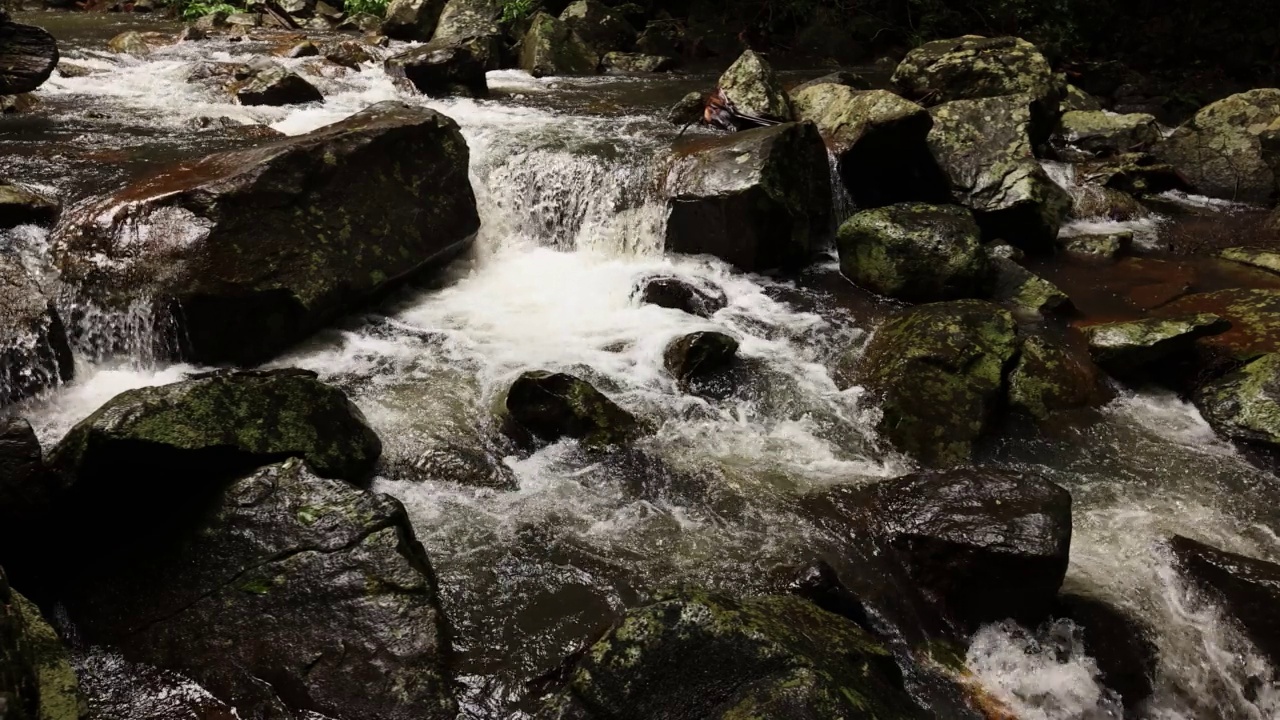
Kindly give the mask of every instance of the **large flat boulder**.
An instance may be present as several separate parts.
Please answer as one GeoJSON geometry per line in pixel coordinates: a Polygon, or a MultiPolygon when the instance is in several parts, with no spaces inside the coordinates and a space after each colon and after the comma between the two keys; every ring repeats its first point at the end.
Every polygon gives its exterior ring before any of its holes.
{"type": "Polygon", "coordinates": [[[0,10],[0,95],[10,95],[29,92],[37,88],[49,78],[58,63],[59,53],[56,41],[50,33],[39,27],[12,22],[7,11],[0,10]]]}
{"type": "Polygon", "coordinates": [[[1080,328],[1088,341],[1091,354],[1098,364],[1113,374],[1125,378],[1141,377],[1143,371],[1190,355],[1198,339],[1218,334],[1231,327],[1229,322],[1213,314],[1203,313],[1178,317],[1156,318],[1091,324],[1080,328]]]}
{"type": "Polygon", "coordinates": [[[0,254],[0,406],[22,399],[61,382],[70,381],[74,372],[74,362],[61,316],[35,279],[31,277],[16,258],[0,254]]]}
{"type": "Polygon", "coordinates": [[[104,198],[91,200],[66,213],[53,238],[53,258],[78,299],[124,315],[133,306],[150,304],[156,316],[175,319],[182,356],[198,362],[253,364],[271,357],[347,311],[355,310],[401,281],[438,267],[468,245],[480,225],[468,176],[468,149],[456,123],[436,111],[385,101],[312,133],[172,166],[104,198]]]}
{"type": "Polygon", "coordinates": [[[1197,192],[1214,197],[1253,203],[1273,203],[1280,192],[1280,144],[1273,142],[1280,134],[1280,89],[1264,88],[1233,95],[1205,107],[1152,150],[1159,159],[1173,166],[1197,192]]]}
{"type": "Polygon", "coordinates": [[[677,160],[666,178],[665,190],[669,212],[664,248],[671,252],[714,255],[746,271],[805,265],[832,233],[829,157],[820,135],[812,123],[790,123],[746,131],[696,144],[677,160]]]}

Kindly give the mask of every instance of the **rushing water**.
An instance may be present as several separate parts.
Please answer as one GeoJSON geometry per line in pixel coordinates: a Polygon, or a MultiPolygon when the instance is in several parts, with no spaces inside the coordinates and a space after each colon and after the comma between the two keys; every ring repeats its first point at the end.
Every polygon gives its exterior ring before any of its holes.
{"type": "MultiPolygon", "coordinates": [[[[9,174],[56,190],[69,199],[104,191],[149,165],[246,142],[234,129],[195,130],[196,118],[225,117],[298,135],[387,98],[429,105],[457,119],[471,149],[471,177],[484,223],[474,249],[430,288],[404,293],[382,309],[325,332],[273,364],[308,367],[347,390],[385,440],[387,472],[375,488],[402,499],[437,569],[446,610],[455,626],[466,718],[496,718],[523,687],[653,588],[684,581],[749,592],[777,567],[802,557],[813,531],[789,501],[796,493],[837,482],[860,483],[909,472],[912,461],[885,449],[873,432],[876,409],[856,388],[841,391],[831,374],[837,355],[865,338],[889,307],[840,281],[830,260],[791,280],[737,273],[713,258],[662,255],[664,211],[657,192],[677,130],[661,120],[666,104],[711,77],[534,79],[513,70],[491,73],[492,100],[430,100],[400,94],[378,67],[311,79],[327,96],[324,105],[299,108],[241,108],[184,79],[195,62],[269,51],[270,43],[213,41],[165,46],[143,60],[109,54],[103,42],[120,27],[60,27],[66,59],[93,71],[82,78],[53,77],[38,93],[45,106],[35,118],[2,121],[0,139],[9,174]],[[526,457],[506,457],[520,489],[504,491],[409,479],[393,471],[442,446],[486,442],[493,400],[518,372],[530,367],[583,373],[624,406],[659,422],[643,448],[677,469],[709,479],[710,493],[624,486],[584,461],[571,443],[558,443],[526,457]],[[672,337],[707,327],[731,332],[756,370],[749,392],[719,403],[682,394],[661,366],[662,349],[672,337]],[[723,288],[730,304],[708,320],[635,302],[635,281],[659,271],[723,288]]],[[[1280,559],[1273,477],[1253,468],[1210,430],[1192,407],[1170,395],[1122,391],[1113,403],[1042,429],[1014,428],[982,461],[1044,474],[1072,491],[1074,530],[1066,589],[1106,600],[1146,620],[1161,655],[1155,691],[1143,718],[1272,718],[1280,713],[1271,667],[1173,572],[1161,542],[1174,532],[1263,558],[1280,559]]],[[[1044,628],[987,627],[975,636],[967,659],[982,683],[1024,718],[1054,720],[1113,718],[1118,707],[1067,623],[1044,628]]],[[[46,447],[113,395],[128,388],[175,381],[194,368],[127,355],[94,365],[79,357],[76,382],[16,410],[30,417],[46,447]]],[[[104,651],[85,656],[100,693],[141,709],[156,701],[151,676],[104,651]]],[[[43,232],[21,227],[2,240],[43,272],[43,232]]],[[[1149,220],[1135,230],[1156,236],[1161,224],[1149,220]]],[[[281,60],[300,71],[316,60],[281,60]]]]}

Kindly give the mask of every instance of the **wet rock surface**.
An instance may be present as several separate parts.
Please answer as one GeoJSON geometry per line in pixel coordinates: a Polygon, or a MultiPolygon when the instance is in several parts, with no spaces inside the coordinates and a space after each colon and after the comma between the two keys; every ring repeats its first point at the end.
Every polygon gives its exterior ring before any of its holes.
{"type": "Polygon", "coordinates": [[[1280,355],[1268,353],[1219,378],[1211,381],[1199,388],[1194,398],[1197,408],[1219,434],[1232,439],[1280,450],[1280,355]]]}
{"type": "Polygon", "coordinates": [[[655,277],[643,280],[638,284],[634,293],[641,303],[652,304],[660,307],[679,310],[700,317],[709,318],[717,312],[727,306],[727,299],[723,290],[719,288],[697,286],[685,280],[673,277],[655,277]]]}
{"type": "Polygon", "coordinates": [[[12,22],[7,10],[0,10],[0,69],[0,95],[8,95],[33,91],[47,80],[58,63],[59,53],[56,40],[45,30],[38,27],[12,22]]]}
{"type": "Polygon", "coordinates": [[[1229,322],[1211,313],[1197,315],[1095,324],[1082,327],[1095,361],[1115,375],[1131,377],[1157,364],[1171,361],[1191,353],[1196,340],[1221,333],[1231,327],[1229,322]]]}
{"type": "Polygon", "coordinates": [[[1024,339],[1015,367],[1009,373],[1008,390],[1010,406],[1037,419],[1043,420],[1060,411],[1103,404],[1112,395],[1105,385],[1103,374],[1084,351],[1037,336],[1024,339]]]}
{"type": "Polygon", "coordinates": [[[434,41],[415,49],[393,56],[385,61],[384,66],[388,75],[407,79],[417,91],[429,96],[436,97],[457,95],[480,98],[488,95],[485,64],[483,59],[476,56],[468,45],[434,41]]]}
{"type": "Polygon", "coordinates": [[[296,74],[277,64],[268,62],[249,66],[248,77],[234,88],[234,95],[239,104],[253,106],[260,105],[275,106],[299,104],[323,101],[323,96],[318,89],[296,74]]]}
{"type": "Polygon", "coordinates": [[[0,405],[11,403],[63,382],[72,380],[74,372],[74,363],[64,324],[52,301],[45,296],[43,289],[16,258],[2,254],[0,258],[0,405]]]}
{"type": "Polygon", "coordinates": [[[1222,604],[1232,620],[1238,623],[1247,635],[1272,663],[1280,661],[1280,618],[1271,610],[1280,596],[1280,565],[1222,550],[1183,536],[1174,536],[1170,541],[1169,546],[1187,578],[1222,604]]]}
{"type": "Polygon", "coordinates": [[[681,386],[691,392],[698,394],[723,397],[731,393],[733,384],[728,372],[734,364],[739,346],[738,341],[727,334],[713,331],[704,331],[689,334],[676,338],[667,345],[663,357],[665,367],[681,386]]]}
{"type": "Polygon", "coordinates": [[[1280,159],[1280,146],[1266,143],[1267,133],[1280,122],[1280,88],[1253,90],[1226,98],[1202,109],[1154,150],[1158,158],[1176,168],[1198,192],[1215,197],[1257,203],[1271,203],[1278,195],[1276,164],[1280,159]]]}
{"type": "Polygon", "coordinates": [[[638,420],[584,380],[568,374],[529,370],[515,380],[504,398],[501,413],[507,429],[519,438],[526,435],[545,442],[554,442],[563,438],[574,438],[589,447],[604,447],[623,444],[637,435],[642,430],[638,420]]]}
{"type": "Polygon", "coordinates": [[[792,110],[788,97],[772,68],[760,55],[747,49],[721,76],[716,86],[723,91],[739,112],[764,118],[787,120],[792,119],[792,110]]]}

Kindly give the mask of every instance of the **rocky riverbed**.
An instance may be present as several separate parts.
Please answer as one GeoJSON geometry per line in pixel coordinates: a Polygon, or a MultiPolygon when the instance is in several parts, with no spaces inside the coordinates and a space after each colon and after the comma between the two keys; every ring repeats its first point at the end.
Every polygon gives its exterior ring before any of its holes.
{"type": "Polygon", "coordinates": [[[1179,125],[1068,84],[1034,45],[1012,37],[927,42],[890,66],[777,69],[753,51],[671,73],[678,52],[589,1],[509,27],[451,10],[400,2],[380,34],[299,5],[300,30],[261,27],[262,18],[207,19],[193,27],[126,14],[28,13],[13,20],[46,27],[58,41],[57,69],[0,122],[0,274],[5,280],[0,383],[0,717],[5,720],[559,718],[1270,718],[1280,713],[1276,483],[1280,362],[1279,90],[1256,89],[1215,102],[1179,125]],[[779,123],[729,134],[686,122],[689,93],[719,86],[739,113],[779,123]]]}

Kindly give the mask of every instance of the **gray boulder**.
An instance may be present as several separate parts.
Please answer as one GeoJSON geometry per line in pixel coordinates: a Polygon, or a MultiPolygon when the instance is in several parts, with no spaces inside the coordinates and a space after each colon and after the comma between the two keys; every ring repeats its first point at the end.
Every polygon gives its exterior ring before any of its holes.
{"type": "Polygon", "coordinates": [[[636,31],[619,12],[595,0],[575,0],[560,14],[559,19],[588,46],[595,55],[602,56],[613,51],[628,51],[634,46],[637,35],[636,31]]]}
{"type": "Polygon", "coordinates": [[[1196,191],[1214,197],[1253,203],[1273,203],[1280,191],[1280,145],[1275,140],[1280,134],[1280,89],[1264,88],[1233,95],[1206,106],[1152,151],[1162,161],[1174,167],[1196,191]]]}
{"type": "Polygon", "coordinates": [[[282,66],[275,63],[262,63],[248,66],[251,71],[247,79],[237,85],[232,91],[240,105],[255,106],[261,105],[278,106],[316,102],[323,102],[324,98],[320,91],[301,77],[282,66]]]}
{"type": "Polygon", "coordinates": [[[534,77],[553,75],[587,75],[596,73],[600,57],[562,20],[540,11],[532,20],[528,30],[521,41],[519,66],[534,77]]]}
{"type": "Polygon", "coordinates": [[[58,64],[59,54],[57,43],[53,36],[43,28],[12,22],[7,11],[0,10],[0,95],[11,95],[30,92],[45,82],[58,64]]]}
{"type": "Polygon", "coordinates": [[[381,25],[381,33],[392,39],[416,41],[426,41],[433,38],[444,4],[443,0],[391,0],[386,9],[385,17],[381,25]]]}
{"type": "Polygon", "coordinates": [[[791,120],[793,116],[789,100],[771,66],[760,55],[748,49],[720,76],[717,86],[722,90],[739,112],[760,117],[781,120],[791,120]]]}
{"type": "Polygon", "coordinates": [[[406,80],[419,92],[430,97],[459,96],[482,98],[488,95],[485,60],[477,57],[466,44],[454,44],[448,41],[432,41],[420,47],[412,49],[388,58],[384,63],[384,68],[389,76],[406,80]]]}
{"type": "Polygon", "coordinates": [[[1126,114],[1122,115],[1100,111],[1068,111],[1060,118],[1058,131],[1065,141],[1082,150],[1097,156],[1108,156],[1143,150],[1160,141],[1163,137],[1154,117],[1146,114],[1126,114]]]}

